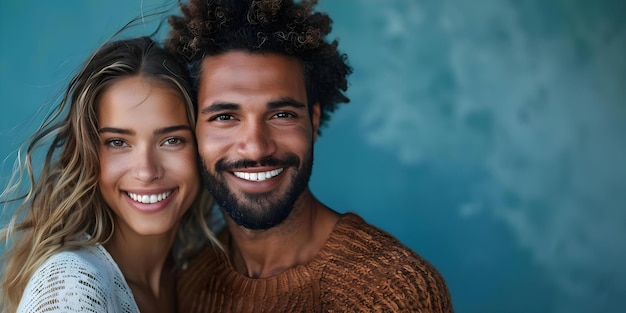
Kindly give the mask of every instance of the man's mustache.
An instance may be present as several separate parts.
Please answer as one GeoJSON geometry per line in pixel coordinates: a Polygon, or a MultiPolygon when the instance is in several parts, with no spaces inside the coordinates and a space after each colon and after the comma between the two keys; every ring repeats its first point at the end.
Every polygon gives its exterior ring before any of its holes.
{"type": "Polygon", "coordinates": [[[234,171],[240,169],[255,167],[290,167],[288,166],[298,167],[300,164],[300,160],[298,156],[294,154],[287,154],[285,158],[281,158],[269,157],[256,161],[248,159],[243,159],[232,161],[228,161],[224,159],[219,160],[216,164],[215,167],[216,172],[229,171],[234,171]]]}

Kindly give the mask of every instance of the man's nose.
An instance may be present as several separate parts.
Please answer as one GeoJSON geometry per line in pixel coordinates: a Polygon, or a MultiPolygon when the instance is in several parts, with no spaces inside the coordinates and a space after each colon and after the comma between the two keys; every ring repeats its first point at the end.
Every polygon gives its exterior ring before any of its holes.
{"type": "Polygon", "coordinates": [[[238,144],[238,152],[243,157],[252,160],[259,160],[272,155],[277,151],[276,143],[274,139],[275,134],[275,130],[272,130],[270,126],[261,121],[254,121],[246,124],[241,127],[240,140],[238,144]]]}

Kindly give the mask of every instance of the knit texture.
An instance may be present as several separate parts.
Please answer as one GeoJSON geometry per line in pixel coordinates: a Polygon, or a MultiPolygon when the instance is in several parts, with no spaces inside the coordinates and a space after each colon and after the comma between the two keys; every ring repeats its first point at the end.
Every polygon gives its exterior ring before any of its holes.
{"type": "Polygon", "coordinates": [[[274,276],[266,278],[249,278],[235,271],[225,255],[209,247],[189,262],[186,269],[179,272],[177,289],[179,312],[377,312],[453,312],[449,291],[442,276],[431,264],[387,233],[367,223],[360,217],[350,212],[341,217],[324,246],[312,260],[274,276]]]}
{"type": "Polygon", "coordinates": [[[140,313],[131,291],[119,268],[108,252],[100,245],[82,248],[74,251],[62,251],[52,256],[39,267],[29,281],[21,299],[17,312],[22,313],[53,312],[122,313],[140,313]]]}

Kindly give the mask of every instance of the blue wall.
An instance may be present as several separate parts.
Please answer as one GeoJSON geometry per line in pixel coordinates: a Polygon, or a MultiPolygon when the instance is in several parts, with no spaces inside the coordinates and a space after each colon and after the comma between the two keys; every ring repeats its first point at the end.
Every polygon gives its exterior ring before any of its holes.
{"type": "MultiPolygon", "coordinates": [[[[356,211],[374,224],[391,232],[438,267],[448,281],[457,312],[626,312],[626,138],[626,2],[619,0],[586,1],[564,0],[505,1],[501,0],[321,0],[320,8],[329,11],[335,20],[333,33],[355,69],[349,91],[352,102],[336,112],[317,144],[312,190],[323,202],[339,211],[356,211]]],[[[165,0],[30,1],[0,0],[0,102],[4,111],[0,116],[0,158],[9,157],[1,166],[2,180],[8,175],[16,147],[46,111],[44,104],[54,100],[74,70],[87,54],[129,19],[162,4],[165,0]]],[[[155,28],[149,26],[135,30],[143,34],[155,28]]]]}

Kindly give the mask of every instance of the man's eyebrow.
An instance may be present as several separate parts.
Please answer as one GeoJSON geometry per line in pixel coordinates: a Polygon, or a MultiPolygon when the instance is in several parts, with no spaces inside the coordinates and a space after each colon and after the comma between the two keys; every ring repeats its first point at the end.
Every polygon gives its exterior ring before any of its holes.
{"type": "MultiPolygon", "coordinates": [[[[204,115],[224,111],[233,111],[238,110],[242,107],[239,104],[226,102],[215,102],[201,110],[200,114],[204,115]]],[[[287,107],[291,107],[299,109],[306,108],[305,104],[294,99],[289,97],[285,97],[274,101],[269,102],[267,105],[268,109],[277,109],[287,107]]]]}
{"type": "Polygon", "coordinates": [[[292,107],[298,109],[306,108],[306,105],[292,98],[286,97],[278,100],[269,102],[267,106],[269,110],[270,109],[278,109],[286,107],[292,107]]]}
{"type": "Polygon", "coordinates": [[[240,105],[234,103],[220,102],[215,102],[201,110],[200,114],[204,115],[227,110],[239,110],[240,106],[240,105]]]}

